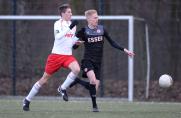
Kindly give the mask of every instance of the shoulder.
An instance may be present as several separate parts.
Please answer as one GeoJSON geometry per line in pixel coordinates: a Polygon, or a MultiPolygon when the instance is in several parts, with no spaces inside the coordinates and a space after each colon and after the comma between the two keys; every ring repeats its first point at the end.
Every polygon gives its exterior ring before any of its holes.
{"type": "Polygon", "coordinates": [[[104,26],[102,25],[98,25],[97,28],[97,32],[100,34],[104,34],[104,26]]]}
{"type": "Polygon", "coordinates": [[[79,30],[84,31],[85,31],[85,27],[83,27],[79,30]]]}
{"type": "Polygon", "coordinates": [[[104,30],[104,26],[102,25],[98,25],[98,28],[104,30]]]}
{"type": "Polygon", "coordinates": [[[58,20],[54,22],[54,26],[56,26],[60,24],[61,20],[60,18],[59,20],[58,20]]]}
{"type": "Polygon", "coordinates": [[[105,29],[103,25],[99,25],[97,26],[98,28],[99,29],[104,32],[104,28],[105,29]]]}
{"type": "Polygon", "coordinates": [[[71,22],[70,20],[68,24],[66,23],[68,22],[66,22],[60,18],[59,20],[55,21],[54,25],[57,25],[64,26],[70,24],[71,24],[71,22]]]}
{"type": "Polygon", "coordinates": [[[104,26],[102,25],[98,25],[98,28],[104,28],[104,26]]]}
{"type": "Polygon", "coordinates": [[[78,31],[76,34],[76,36],[80,38],[81,37],[83,37],[85,30],[85,28],[82,28],[79,30],[78,31]]]}
{"type": "Polygon", "coordinates": [[[84,33],[85,32],[85,28],[84,27],[82,28],[77,32],[84,33]]]}

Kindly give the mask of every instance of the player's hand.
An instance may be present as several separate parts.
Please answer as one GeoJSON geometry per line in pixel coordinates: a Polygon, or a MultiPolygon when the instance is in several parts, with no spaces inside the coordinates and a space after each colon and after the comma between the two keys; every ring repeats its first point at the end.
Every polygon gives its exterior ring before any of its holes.
{"type": "Polygon", "coordinates": [[[76,45],[80,45],[84,43],[86,41],[81,41],[79,40],[75,42],[76,45]]]}
{"type": "Polygon", "coordinates": [[[69,27],[71,30],[74,26],[78,25],[78,21],[77,20],[73,20],[69,27]]]}
{"type": "Polygon", "coordinates": [[[135,55],[134,52],[132,52],[126,49],[124,49],[124,52],[128,54],[128,56],[133,57],[135,55]]]}

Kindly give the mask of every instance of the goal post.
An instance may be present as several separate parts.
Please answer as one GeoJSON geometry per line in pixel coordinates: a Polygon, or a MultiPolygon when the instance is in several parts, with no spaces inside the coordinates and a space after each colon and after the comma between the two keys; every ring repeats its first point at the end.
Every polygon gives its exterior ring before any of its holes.
{"type": "MultiPolygon", "coordinates": [[[[135,30],[134,24],[135,20],[142,22],[145,22],[145,20],[141,18],[137,18],[133,16],[129,15],[124,16],[120,15],[121,16],[99,16],[99,19],[102,20],[127,20],[128,22],[128,48],[129,50],[134,52],[134,28],[135,30]]],[[[60,16],[53,16],[33,15],[24,15],[20,16],[14,15],[0,15],[0,21],[3,20],[56,20],[60,18],[60,16]]],[[[134,57],[132,58],[128,57],[128,101],[133,101],[134,97],[134,57]]],[[[147,84],[145,88],[146,90],[146,97],[150,96],[149,95],[149,90],[150,66],[149,46],[148,33],[148,27],[149,26],[145,25],[145,30],[146,34],[145,39],[146,43],[147,61],[147,69],[146,80],[146,84],[147,84]]],[[[83,16],[72,16],[72,19],[83,20],[85,20],[85,17],[83,16]]]]}

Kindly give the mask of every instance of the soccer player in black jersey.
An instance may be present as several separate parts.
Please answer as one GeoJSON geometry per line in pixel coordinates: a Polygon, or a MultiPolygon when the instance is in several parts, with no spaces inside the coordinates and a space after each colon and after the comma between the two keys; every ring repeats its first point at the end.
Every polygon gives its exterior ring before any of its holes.
{"type": "MultiPolygon", "coordinates": [[[[115,42],[112,40],[108,33],[102,25],[98,25],[98,15],[96,10],[88,10],[84,12],[86,13],[85,14],[88,24],[87,26],[78,31],[76,36],[81,40],[84,41],[84,48],[85,48],[84,52],[84,56],[81,62],[81,67],[83,71],[83,77],[87,77],[89,80],[89,82],[84,81],[78,78],[77,78],[75,82],[70,85],[71,87],[78,83],[82,85],[87,89],[89,90],[92,101],[93,108],[93,112],[99,112],[96,101],[96,90],[98,89],[100,81],[100,76],[101,64],[103,52],[103,48],[104,40],[107,39],[107,40],[113,47],[125,52],[126,53],[130,56],[134,56],[134,53],[120,46],[115,42]]],[[[75,45],[74,48],[75,48],[79,47],[75,45]]]]}

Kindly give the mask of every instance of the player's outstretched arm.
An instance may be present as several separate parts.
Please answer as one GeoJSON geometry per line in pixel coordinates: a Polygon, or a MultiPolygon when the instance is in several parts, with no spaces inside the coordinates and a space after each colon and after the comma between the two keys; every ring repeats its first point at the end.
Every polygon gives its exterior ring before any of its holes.
{"type": "Polygon", "coordinates": [[[84,41],[78,40],[77,40],[73,46],[73,49],[77,49],[80,45],[84,43],[84,41]]]}
{"type": "Polygon", "coordinates": [[[127,56],[133,57],[135,55],[134,52],[132,52],[128,50],[127,49],[120,46],[114,41],[113,41],[106,30],[104,28],[104,35],[110,44],[114,47],[123,51],[127,54],[129,55],[127,56]]]}
{"type": "Polygon", "coordinates": [[[108,41],[111,45],[112,46],[115,48],[120,49],[118,50],[124,51],[124,48],[119,45],[113,40],[111,38],[106,30],[104,28],[104,35],[108,41]]]}
{"type": "Polygon", "coordinates": [[[134,52],[127,50],[129,49],[124,48],[124,52],[127,54],[129,55],[127,56],[133,57],[135,55],[134,52]]]}
{"type": "Polygon", "coordinates": [[[74,43],[77,45],[80,45],[84,43],[84,41],[78,40],[74,43]]]}
{"type": "Polygon", "coordinates": [[[76,35],[77,39],[78,38],[82,40],[77,40],[73,46],[73,49],[77,49],[79,46],[80,45],[84,43],[86,41],[83,41],[84,34],[84,30],[86,29],[83,28],[77,32],[76,35]]]}

